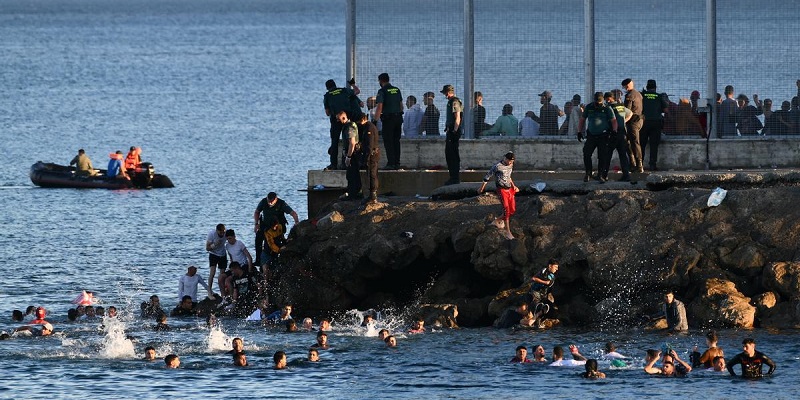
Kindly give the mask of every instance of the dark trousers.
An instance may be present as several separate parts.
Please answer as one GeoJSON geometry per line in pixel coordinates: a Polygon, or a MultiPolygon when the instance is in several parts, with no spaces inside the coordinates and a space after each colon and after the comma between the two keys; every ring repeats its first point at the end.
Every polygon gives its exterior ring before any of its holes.
{"type": "Polygon", "coordinates": [[[348,197],[353,198],[360,192],[362,187],[360,175],[360,168],[359,155],[355,155],[351,161],[349,168],[348,166],[346,171],[347,187],[347,191],[348,197]]]}
{"type": "Polygon", "coordinates": [[[381,134],[383,138],[386,151],[387,162],[387,166],[399,166],[400,161],[400,143],[402,124],[403,123],[402,114],[389,114],[381,116],[382,126],[381,134]]]}
{"type": "Polygon", "coordinates": [[[339,163],[337,159],[339,154],[339,143],[343,126],[338,120],[331,119],[331,126],[330,131],[331,145],[328,150],[328,153],[330,157],[330,165],[338,169],[338,165],[339,163]]]}
{"type": "Polygon", "coordinates": [[[607,140],[604,134],[599,135],[587,134],[583,149],[584,163],[586,174],[591,176],[592,170],[592,157],[595,150],[597,150],[598,156],[598,166],[605,166],[605,158],[607,153],[606,146],[607,140]]]}
{"type": "Polygon", "coordinates": [[[254,265],[261,265],[261,255],[263,248],[264,240],[264,232],[267,227],[266,226],[267,222],[261,221],[259,225],[259,229],[255,236],[255,256],[254,265]]]}
{"type": "Polygon", "coordinates": [[[610,165],[614,150],[616,150],[620,161],[620,166],[625,177],[629,176],[630,168],[630,162],[627,151],[628,151],[628,144],[625,134],[619,133],[615,135],[611,135],[608,141],[606,150],[607,152],[604,160],[605,162],[600,172],[603,177],[607,178],[610,167],[610,165]]]}
{"type": "Polygon", "coordinates": [[[637,167],[642,165],[642,150],[640,146],[640,131],[642,127],[642,121],[638,121],[635,123],[630,122],[626,124],[626,135],[628,143],[628,155],[631,167],[637,167]]]}
{"type": "Polygon", "coordinates": [[[380,157],[380,150],[376,148],[372,150],[370,155],[367,159],[367,171],[369,175],[369,189],[371,193],[375,193],[379,190],[378,172],[378,168],[380,157]]]}
{"type": "Polygon", "coordinates": [[[454,132],[453,133],[449,127],[446,131],[446,136],[445,153],[446,161],[451,181],[460,181],[459,174],[460,166],[459,143],[461,135],[461,130],[454,132]]]}
{"type": "Polygon", "coordinates": [[[658,147],[660,143],[663,126],[663,120],[645,120],[643,127],[640,134],[640,140],[642,155],[646,152],[647,145],[650,144],[650,152],[648,164],[651,169],[656,168],[658,157],[658,147]]]}

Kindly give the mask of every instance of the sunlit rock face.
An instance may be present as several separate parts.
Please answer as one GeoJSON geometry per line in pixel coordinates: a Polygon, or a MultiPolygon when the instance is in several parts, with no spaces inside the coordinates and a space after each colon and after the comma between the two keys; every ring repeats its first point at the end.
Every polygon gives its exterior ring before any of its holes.
{"type": "Polygon", "coordinates": [[[711,187],[670,188],[659,191],[590,183],[592,190],[578,190],[576,185],[551,185],[542,193],[526,190],[517,196],[517,213],[510,219],[514,240],[506,240],[492,221],[503,209],[494,194],[477,195],[477,190],[469,185],[451,188],[446,200],[430,201],[388,197],[375,206],[343,201],[329,206],[316,226],[312,219],[296,226],[280,258],[281,266],[274,282],[278,289],[273,302],[291,301],[311,312],[325,313],[341,309],[417,305],[425,303],[457,305],[459,326],[486,326],[526,292],[531,276],[546,265],[549,258],[559,259],[560,269],[551,292],[556,303],[547,317],[568,325],[630,326],[642,323],[642,317],[659,311],[664,291],[670,288],[687,307],[690,327],[797,326],[798,314],[795,305],[800,288],[800,206],[800,189],[788,186],[752,187],[739,183],[716,208],[706,205],[711,187]]]}

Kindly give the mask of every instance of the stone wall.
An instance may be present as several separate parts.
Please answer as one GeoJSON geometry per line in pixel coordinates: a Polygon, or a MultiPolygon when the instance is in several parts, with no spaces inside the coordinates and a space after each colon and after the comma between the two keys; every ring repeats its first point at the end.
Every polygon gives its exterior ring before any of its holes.
{"type": "MultiPolygon", "coordinates": [[[[497,138],[473,140],[462,140],[459,145],[463,169],[485,169],[500,158],[506,151],[514,151],[517,155],[517,169],[570,170],[583,170],[582,144],[575,139],[563,137],[555,138],[517,139],[497,138]]],[[[800,166],[800,142],[793,138],[752,137],[754,138],[714,139],[708,141],[710,169],[743,169],[776,167],[783,168],[800,166]]],[[[703,139],[665,138],[660,144],[658,168],[662,170],[700,170],[706,168],[706,149],[707,141],[703,139]]],[[[401,165],[409,169],[419,169],[445,166],[444,151],[444,136],[440,139],[402,139],[401,165]]]]}

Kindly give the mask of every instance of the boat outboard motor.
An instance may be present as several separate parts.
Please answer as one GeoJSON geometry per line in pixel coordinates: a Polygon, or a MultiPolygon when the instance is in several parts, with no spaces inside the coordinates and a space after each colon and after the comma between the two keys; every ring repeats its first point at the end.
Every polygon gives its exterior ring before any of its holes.
{"type": "Polygon", "coordinates": [[[143,162],[136,167],[133,178],[135,186],[140,187],[147,187],[151,186],[151,183],[155,174],[155,170],[152,164],[148,162],[143,162]]]}

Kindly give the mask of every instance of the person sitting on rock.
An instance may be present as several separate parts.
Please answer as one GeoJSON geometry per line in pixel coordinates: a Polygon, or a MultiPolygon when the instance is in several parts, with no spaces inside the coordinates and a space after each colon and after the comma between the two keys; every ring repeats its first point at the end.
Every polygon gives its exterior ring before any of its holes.
{"type": "Polygon", "coordinates": [[[674,298],[674,292],[670,290],[665,293],[663,306],[660,312],[650,317],[650,319],[666,318],[667,326],[667,330],[673,332],[684,331],[688,330],[688,325],[684,303],[674,298]]]}
{"type": "Polygon", "coordinates": [[[515,302],[513,306],[506,309],[498,319],[494,321],[494,327],[500,329],[509,328],[521,323],[521,321],[529,314],[528,305],[525,301],[520,300],[515,302]]]}
{"type": "Polygon", "coordinates": [[[194,308],[194,304],[190,295],[184,295],[182,298],[180,303],[171,311],[170,316],[175,317],[185,317],[197,315],[194,308]]]}

